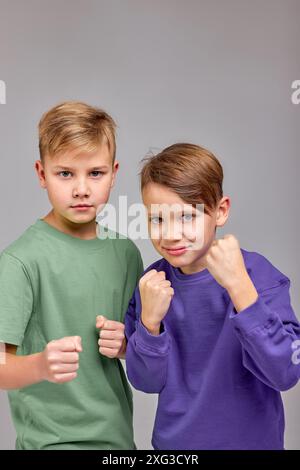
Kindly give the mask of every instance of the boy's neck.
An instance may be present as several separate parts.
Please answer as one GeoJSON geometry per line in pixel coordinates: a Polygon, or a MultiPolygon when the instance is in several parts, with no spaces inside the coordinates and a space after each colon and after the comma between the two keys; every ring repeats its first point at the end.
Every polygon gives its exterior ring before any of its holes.
{"type": "Polygon", "coordinates": [[[97,237],[96,228],[96,223],[95,219],[94,219],[88,223],[82,224],[77,224],[72,222],[68,220],[51,210],[43,219],[47,223],[56,229],[68,235],[78,238],[88,240],[93,239],[97,237]]]}

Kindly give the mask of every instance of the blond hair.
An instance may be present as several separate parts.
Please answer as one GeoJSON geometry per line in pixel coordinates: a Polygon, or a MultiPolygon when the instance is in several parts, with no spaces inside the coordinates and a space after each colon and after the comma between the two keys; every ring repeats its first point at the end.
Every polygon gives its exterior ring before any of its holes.
{"type": "Polygon", "coordinates": [[[104,142],[106,142],[111,153],[113,163],[115,159],[116,149],[115,135],[116,125],[112,117],[103,110],[78,101],[67,101],[57,105],[44,114],[39,123],[39,148],[41,161],[43,161],[46,155],[52,157],[68,150],[77,149],[88,152],[93,152],[104,142]]]}

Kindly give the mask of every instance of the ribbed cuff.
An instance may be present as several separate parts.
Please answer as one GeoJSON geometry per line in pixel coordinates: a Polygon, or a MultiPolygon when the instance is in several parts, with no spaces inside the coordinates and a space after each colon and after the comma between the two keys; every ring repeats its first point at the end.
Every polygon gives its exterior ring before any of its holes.
{"type": "Polygon", "coordinates": [[[269,308],[265,303],[261,297],[259,296],[255,302],[245,309],[238,313],[233,307],[230,312],[229,317],[233,323],[234,328],[239,332],[246,334],[257,328],[269,328],[276,318],[276,316],[269,308]]]}
{"type": "Polygon", "coordinates": [[[164,355],[168,353],[170,342],[169,337],[164,324],[164,331],[157,336],[150,334],[144,325],[142,323],[140,318],[136,325],[136,340],[137,344],[141,347],[160,354],[164,355]]]}

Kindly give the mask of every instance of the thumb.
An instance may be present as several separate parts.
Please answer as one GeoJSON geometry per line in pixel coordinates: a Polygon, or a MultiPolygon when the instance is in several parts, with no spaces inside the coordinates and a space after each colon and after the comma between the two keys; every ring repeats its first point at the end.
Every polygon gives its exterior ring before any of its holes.
{"type": "Polygon", "coordinates": [[[77,352],[82,352],[82,340],[80,336],[75,336],[74,338],[75,348],[77,352]]]}
{"type": "Polygon", "coordinates": [[[103,328],[104,324],[106,320],[107,319],[103,316],[101,315],[96,317],[96,327],[99,328],[103,328]]]}

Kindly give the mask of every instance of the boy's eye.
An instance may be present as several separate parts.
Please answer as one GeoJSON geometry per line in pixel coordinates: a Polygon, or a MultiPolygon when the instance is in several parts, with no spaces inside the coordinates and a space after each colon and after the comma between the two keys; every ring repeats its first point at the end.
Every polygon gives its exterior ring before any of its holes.
{"type": "Polygon", "coordinates": [[[63,177],[64,178],[66,178],[72,173],[68,171],[62,171],[58,173],[60,174],[59,175],[63,177]]]}
{"type": "Polygon", "coordinates": [[[184,222],[189,222],[193,220],[194,216],[194,214],[184,214],[183,213],[182,218],[184,222]]]}
{"type": "Polygon", "coordinates": [[[157,216],[152,216],[154,217],[150,217],[149,219],[152,224],[157,224],[161,223],[162,219],[161,217],[157,216]]]}
{"type": "MultiPolygon", "coordinates": [[[[58,174],[64,178],[66,178],[70,176],[71,174],[71,172],[66,170],[64,170],[58,173],[58,174]]],[[[96,170],[91,172],[90,171],[90,175],[93,177],[97,177],[103,174],[103,172],[96,170]]]]}

